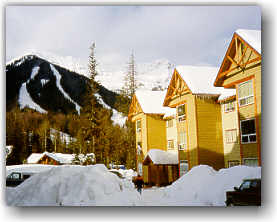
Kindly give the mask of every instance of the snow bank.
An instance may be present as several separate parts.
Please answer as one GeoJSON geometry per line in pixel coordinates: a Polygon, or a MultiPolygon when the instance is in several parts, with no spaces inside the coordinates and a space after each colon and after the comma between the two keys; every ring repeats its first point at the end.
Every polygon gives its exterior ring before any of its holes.
{"type": "Polygon", "coordinates": [[[261,178],[261,167],[236,166],[231,168],[223,169],[216,171],[211,167],[205,165],[201,165],[191,169],[188,173],[184,175],[165,190],[166,200],[174,205],[201,206],[225,206],[225,195],[226,191],[232,191],[235,186],[239,186],[242,182],[243,179],[252,178],[261,178]]]}
{"type": "Polygon", "coordinates": [[[38,173],[49,170],[50,169],[57,166],[52,165],[38,164],[24,164],[20,165],[14,165],[6,166],[6,176],[7,176],[12,172],[17,172],[34,173],[38,173]]]}
{"type": "Polygon", "coordinates": [[[123,206],[142,205],[141,200],[137,191],[131,186],[129,181],[125,180],[124,182],[115,175],[109,172],[105,166],[101,164],[90,166],[61,166],[55,167],[49,170],[35,175],[26,180],[25,182],[14,188],[7,188],[7,204],[14,206],[118,206],[123,206]]]}

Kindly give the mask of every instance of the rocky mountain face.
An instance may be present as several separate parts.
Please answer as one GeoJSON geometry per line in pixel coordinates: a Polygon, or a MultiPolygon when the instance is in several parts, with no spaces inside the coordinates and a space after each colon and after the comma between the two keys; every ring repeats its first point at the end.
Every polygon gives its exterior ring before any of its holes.
{"type": "MultiPolygon", "coordinates": [[[[88,82],[88,78],[66,68],[60,66],[36,55],[25,55],[6,64],[6,99],[7,111],[18,104],[22,109],[27,106],[41,112],[45,112],[49,111],[67,113],[79,113],[81,108],[84,104],[87,86],[88,82]]],[[[116,98],[117,94],[101,85],[99,85],[99,93],[101,101],[105,103],[109,108],[114,108],[116,98]]]]}

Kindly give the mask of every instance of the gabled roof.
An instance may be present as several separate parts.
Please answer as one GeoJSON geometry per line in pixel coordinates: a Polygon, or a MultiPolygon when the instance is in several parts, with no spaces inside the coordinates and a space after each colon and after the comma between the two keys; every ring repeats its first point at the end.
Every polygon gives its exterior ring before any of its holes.
{"type": "Polygon", "coordinates": [[[38,163],[38,162],[42,157],[47,156],[53,159],[62,164],[68,164],[72,163],[72,162],[74,158],[74,154],[70,154],[54,153],[45,152],[43,153],[32,153],[27,159],[27,163],[38,163]]]}
{"type": "Polygon", "coordinates": [[[153,163],[154,164],[173,165],[178,164],[178,152],[173,152],[165,151],[158,149],[150,149],[147,154],[144,160],[144,163],[148,161],[146,160],[151,160],[153,163]]]}
{"type": "Polygon", "coordinates": [[[218,69],[217,67],[201,66],[177,66],[176,68],[178,72],[182,78],[184,80],[191,91],[192,94],[219,94],[223,91],[222,90],[218,88],[213,86],[213,83],[215,79],[218,69]]]}
{"type": "Polygon", "coordinates": [[[137,90],[133,98],[134,103],[132,102],[130,109],[129,114],[129,115],[133,115],[133,113],[130,113],[134,111],[133,107],[131,107],[136,105],[135,103],[137,102],[143,113],[148,114],[159,114],[163,115],[167,113],[175,113],[175,109],[174,109],[167,107],[163,107],[163,102],[166,92],[167,91],[157,91],[141,90],[137,90]]]}
{"type": "Polygon", "coordinates": [[[166,106],[168,105],[170,98],[174,96],[175,91],[179,90],[173,90],[177,87],[180,87],[180,85],[174,85],[176,81],[174,79],[178,78],[182,80],[184,84],[183,92],[177,92],[180,94],[184,93],[189,93],[197,95],[201,95],[218,96],[223,93],[224,93],[225,89],[224,88],[214,87],[213,83],[214,83],[218,69],[217,67],[203,66],[191,66],[185,65],[187,66],[177,66],[173,73],[167,92],[163,105],[166,106]]]}
{"type": "Polygon", "coordinates": [[[239,29],[234,32],[239,35],[246,43],[254,49],[261,55],[262,50],[261,47],[261,30],[253,30],[239,29]]]}
{"type": "Polygon", "coordinates": [[[261,31],[259,30],[253,30],[240,29],[236,30],[229,45],[219,70],[217,74],[217,76],[214,82],[214,86],[220,87],[226,75],[232,71],[238,68],[244,69],[247,65],[257,61],[261,61],[261,51],[262,53],[261,44],[261,31]],[[239,59],[235,60],[235,58],[234,58],[239,51],[239,44],[242,44],[246,46],[242,52],[239,59]],[[250,59],[251,53],[256,56],[254,58],[250,59]],[[247,50],[251,52],[250,55],[246,56],[247,52],[247,50]],[[247,57],[245,62],[244,58],[247,57]]]}

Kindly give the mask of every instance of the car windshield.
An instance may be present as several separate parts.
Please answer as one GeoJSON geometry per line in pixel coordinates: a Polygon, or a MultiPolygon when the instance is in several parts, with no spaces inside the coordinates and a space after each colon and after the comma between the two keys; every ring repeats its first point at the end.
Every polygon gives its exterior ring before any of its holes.
{"type": "Polygon", "coordinates": [[[240,189],[241,190],[249,189],[250,187],[251,181],[245,181],[241,184],[240,189]]]}

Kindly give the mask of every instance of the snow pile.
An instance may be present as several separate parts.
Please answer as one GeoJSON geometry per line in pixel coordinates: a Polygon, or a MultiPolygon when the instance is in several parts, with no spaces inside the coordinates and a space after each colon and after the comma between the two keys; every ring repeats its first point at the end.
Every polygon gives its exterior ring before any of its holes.
{"type": "Polygon", "coordinates": [[[46,171],[54,167],[58,167],[53,165],[37,164],[23,164],[21,165],[14,165],[6,166],[6,176],[13,172],[18,172],[33,173],[37,173],[41,172],[46,171]]]}
{"type": "Polygon", "coordinates": [[[137,90],[135,94],[136,97],[144,113],[155,114],[173,114],[175,111],[175,109],[167,107],[164,107],[163,104],[166,93],[166,91],[157,91],[141,90],[137,90]]]}
{"type": "Polygon", "coordinates": [[[165,190],[164,196],[168,202],[174,205],[199,206],[225,206],[226,195],[226,191],[232,191],[235,186],[239,186],[242,182],[243,179],[254,178],[261,178],[261,167],[236,166],[231,168],[223,169],[216,171],[212,168],[208,166],[204,165],[200,165],[191,169],[188,173],[184,175],[165,190]]]}
{"type": "Polygon", "coordinates": [[[142,203],[138,193],[135,189],[129,189],[126,185],[127,181],[124,182],[112,173],[110,173],[104,165],[100,164],[99,165],[87,166],[62,166],[56,167],[44,172],[32,176],[23,183],[14,188],[7,188],[7,204],[13,206],[124,206],[141,205],[142,203]]]}
{"type": "Polygon", "coordinates": [[[122,176],[126,178],[126,179],[131,181],[134,176],[137,176],[137,172],[131,169],[124,170],[122,169],[112,169],[115,171],[119,171],[117,172],[121,173],[122,176]]]}
{"type": "Polygon", "coordinates": [[[152,160],[153,164],[167,164],[171,165],[174,164],[178,164],[178,152],[168,152],[158,149],[153,149],[149,150],[145,158],[145,159],[149,157],[152,160]]]}
{"type": "Polygon", "coordinates": [[[251,46],[252,46],[260,55],[262,51],[261,46],[261,30],[251,30],[239,29],[234,33],[236,33],[245,41],[251,46]]]}

